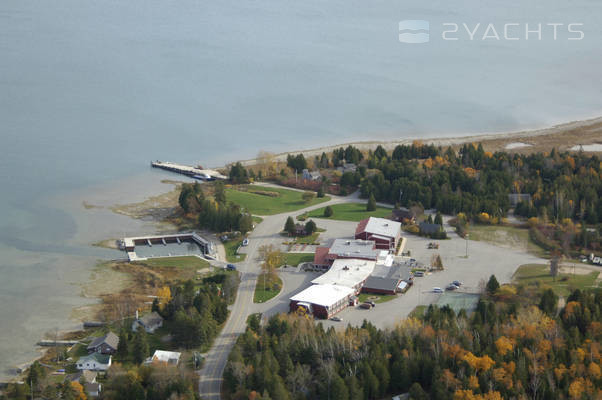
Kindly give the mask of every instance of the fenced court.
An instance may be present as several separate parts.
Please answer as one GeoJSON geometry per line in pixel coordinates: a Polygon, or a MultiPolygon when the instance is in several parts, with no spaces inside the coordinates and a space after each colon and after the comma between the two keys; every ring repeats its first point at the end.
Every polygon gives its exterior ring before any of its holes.
{"type": "Polygon", "coordinates": [[[476,306],[480,297],[480,294],[471,293],[453,292],[445,292],[437,301],[436,305],[440,307],[447,305],[451,308],[457,313],[463,309],[469,314],[473,312],[476,308],[476,306]]]}

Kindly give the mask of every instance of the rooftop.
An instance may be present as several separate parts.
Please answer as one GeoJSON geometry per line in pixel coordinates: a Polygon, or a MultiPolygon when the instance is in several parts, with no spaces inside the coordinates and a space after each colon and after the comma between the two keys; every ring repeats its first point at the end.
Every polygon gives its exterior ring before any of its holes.
{"type": "Polygon", "coordinates": [[[352,288],[363,282],[372,272],[375,266],[375,261],[356,259],[336,259],[331,267],[327,272],[313,280],[312,279],[312,284],[317,285],[324,284],[331,285],[344,286],[352,288]]]}
{"type": "Polygon", "coordinates": [[[153,362],[157,361],[167,363],[177,364],[179,361],[181,354],[182,353],[177,352],[158,350],[156,350],[152,356],[152,360],[153,362]]]}
{"type": "Polygon", "coordinates": [[[111,356],[98,353],[93,353],[86,356],[82,357],[78,360],[78,363],[83,363],[87,361],[93,362],[94,361],[100,364],[107,364],[110,362],[111,356]]]}
{"type": "Polygon", "coordinates": [[[375,249],[375,241],[369,241],[356,239],[352,240],[348,239],[335,239],[330,248],[329,254],[334,254],[338,256],[352,258],[350,257],[364,258],[376,260],[380,250],[375,249]]]}
{"type": "Polygon", "coordinates": [[[163,319],[157,312],[153,312],[151,313],[146,315],[140,318],[139,319],[140,322],[146,327],[157,325],[163,321],[163,319]]]}
{"type": "Polygon", "coordinates": [[[119,341],[119,337],[115,334],[112,332],[108,332],[107,334],[101,337],[99,337],[93,340],[87,347],[88,350],[92,350],[104,343],[108,345],[112,348],[116,350],[118,346],[119,341]]]}
{"type": "Polygon", "coordinates": [[[389,238],[394,238],[398,236],[400,232],[401,228],[401,224],[397,222],[387,219],[381,218],[371,217],[360,222],[356,230],[356,234],[363,232],[367,232],[376,235],[383,236],[389,238]]]}
{"type": "Polygon", "coordinates": [[[331,306],[351,295],[354,294],[354,289],[343,286],[323,284],[325,285],[313,285],[302,291],[291,298],[292,301],[305,302],[322,306],[327,307],[331,306]]]}

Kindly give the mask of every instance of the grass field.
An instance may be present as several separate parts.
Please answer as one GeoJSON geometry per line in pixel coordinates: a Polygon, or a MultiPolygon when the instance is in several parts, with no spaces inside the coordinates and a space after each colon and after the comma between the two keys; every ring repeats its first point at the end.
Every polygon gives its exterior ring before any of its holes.
{"type": "MultiPolygon", "coordinates": [[[[392,212],[392,208],[377,207],[375,211],[367,212],[365,203],[346,203],[344,204],[338,204],[331,206],[333,211],[333,215],[327,219],[350,221],[354,221],[356,222],[369,217],[380,217],[382,218],[390,216],[392,212]]],[[[324,218],[324,208],[320,208],[309,213],[309,218],[324,218]]]]}
{"type": "Polygon", "coordinates": [[[185,268],[200,269],[209,267],[209,263],[207,261],[194,256],[184,256],[180,257],[176,257],[154,258],[143,261],[142,263],[149,266],[154,267],[166,267],[185,268]]]}
{"type": "Polygon", "coordinates": [[[228,262],[235,262],[244,261],[246,258],[246,254],[237,254],[237,249],[241,246],[243,238],[239,238],[237,239],[233,239],[223,243],[225,250],[226,254],[226,258],[228,262]]]}
{"type": "Polygon", "coordinates": [[[286,253],[285,256],[286,264],[288,265],[297,266],[301,263],[306,262],[310,262],[314,260],[314,253],[286,253]]]}
{"type": "Polygon", "coordinates": [[[545,256],[546,251],[533,242],[530,238],[528,229],[507,226],[491,225],[471,225],[468,231],[470,240],[481,241],[497,245],[506,246],[527,251],[538,256],[545,256]]]}
{"type": "Polygon", "coordinates": [[[372,301],[377,304],[387,302],[396,298],[398,296],[394,295],[386,295],[367,293],[361,293],[358,298],[360,303],[362,303],[368,301],[372,301]]]}
{"type": "Polygon", "coordinates": [[[251,214],[260,215],[271,215],[293,211],[330,200],[328,196],[321,198],[314,197],[310,202],[305,202],[302,198],[302,192],[285,189],[268,187],[255,185],[251,186],[243,186],[240,188],[247,188],[251,190],[277,193],[278,195],[273,197],[271,196],[247,192],[233,188],[226,188],[226,199],[235,203],[248,210],[251,214]]]}
{"type": "Polygon", "coordinates": [[[558,275],[555,280],[550,274],[550,270],[549,265],[541,264],[527,264],[519,266],[513,277],[514,283],[519,284],[533,285],[543,287],[549,287],[553,289],[555,293],[561,296],[568,296],[573,289],[586,289],[594,287],[598,287],[596,280],[599,274],[598,270],[587,274],[569,274],[563,273],[558,275]]]}
{"type": "Polygon", "coordinates": [[[258,276],[255,290],[254,295],[254,303],[262,303],[267,301],[279,294],[282,288],[282,280],[275,274],[269,274],[263,273],[258,276]]]}

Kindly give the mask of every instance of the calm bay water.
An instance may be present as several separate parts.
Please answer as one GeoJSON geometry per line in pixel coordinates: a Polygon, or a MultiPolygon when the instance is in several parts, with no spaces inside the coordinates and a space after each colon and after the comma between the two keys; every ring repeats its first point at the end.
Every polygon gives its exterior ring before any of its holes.
{"type": "Polygon", "coordinates": [[[165,189],[158,181],[168,175],[147,170],[151,158],[212,166],[236,159],[253,157],[260,149],[278,151],[358,140],[423,137],[503,131],[536,127],[601,115],[602,83],[602,34],[598,22],[602,6],[597,0],[538,0],[516,7],[506,1],[431,1],[331,1],[173,1],[5,0],[0,3],[0,188],[0,373],[36,355],[31,345],[47,331],[76,324],[68,319],[71,308],[90,302],[81,298],[79,284],[87,279],[96,260],[115,257],[117,253],[89,246],[96,240],[155,229],[152,225],[112,214],[105,209],[84,210],[82,201],[105,205],[136,200],[165,189]],[[542,41],[480,40],[490,22],[502,37],[504,24],[517,24],[521,37],[526,24],[564,23],[555,42],[544,28],[542,41]],[[407,19],[430,20],[431,42],[411,45],[398,42],[398,22],[407,19]],[[440,34],[446,21],[480,28],[472,41],[460,25],[457,41],[444,41],[440,34]],[[570,23],[583,23],[584,40],[569,42],[566,27],[570,23]]]}

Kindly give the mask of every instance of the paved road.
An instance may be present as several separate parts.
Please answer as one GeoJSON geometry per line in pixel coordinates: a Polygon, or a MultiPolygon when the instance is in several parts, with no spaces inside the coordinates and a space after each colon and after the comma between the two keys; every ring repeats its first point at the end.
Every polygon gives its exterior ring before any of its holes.
{"type": "Polygon", "coordinates": [[[230,315],[222,331],[216,339],[210,351],[206,354],[204,366],[200,372],[199,392],[202,398],[208,400],[219,399],[223,373],[230,351],[239,335],[245,331],[247,315],[263,311],[269,304],[253,304],[253,296],[257,278],[260,273],[260,262],[258,258],[258,251],[261,246],[272,244],[277,246],[282,240],[279,234],[288,216],[293,216],[322,207],[335,204],[360,201],[357,193],[347,197],[332,196],[330,201],[292,212],[263,217],[262,221],[249,236],[249,244],[245,249],[247,256],[245,261],[237,264],[237,268],[241,273],[241,282],[236,300],[231,309],[230,315]]]}

